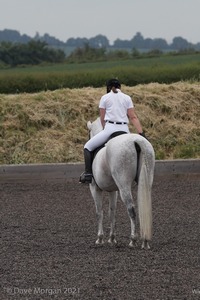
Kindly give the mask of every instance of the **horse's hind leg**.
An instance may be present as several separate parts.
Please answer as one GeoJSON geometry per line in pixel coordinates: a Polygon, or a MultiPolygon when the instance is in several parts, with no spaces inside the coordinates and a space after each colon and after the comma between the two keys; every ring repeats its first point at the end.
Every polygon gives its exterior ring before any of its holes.
{"type": "Polygon", "coordinates": [[[124,202],[127,208],[127,210],[131,223],[131,240],[129,244],[131,247],[134,245],[134,241],[136,240],[136,214],[135,209],[133,204],[133,200],[131,190],[129,191],[125,190],[120,190],[120,194],[123,202],[124,202]]]}
{"type": "Polygon", "coordinates": [[[115,219],[116,211],[117,201],[117,197],[118,193],[116,191],[108,193],[110,197],[109,202],[109,209],[110,225],[110,236],[108,242],[111,244],[116,243],[115,232],[115,219]]]}
{"type": "Polygon", "coordinates": [[[102,244],[104,243],[103,238],[104,233],[103,232],[103,215],[102,198],[102,192],[98,187],[90,185],[90,189],[95,203],[96,213],[97,220],[98,224],[98,237],[96,241],[96,244],[102,244]]]}

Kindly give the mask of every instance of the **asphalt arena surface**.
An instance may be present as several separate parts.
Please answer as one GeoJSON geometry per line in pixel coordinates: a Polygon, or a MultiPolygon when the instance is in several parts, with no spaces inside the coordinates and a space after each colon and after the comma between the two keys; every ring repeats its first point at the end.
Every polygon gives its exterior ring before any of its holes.
{"type": "MultiPolygon", "coordinates": [[[[141,243],[139,239],[133,248],[129,248],[130,224],[125,207],[119,198],[116,219],[117,244],[111,247],[107,242],[109,230],[108,205],[108,194],[104,194],[104,220],[105,244],[101,246],[95,245],[97,226],[94,204],[88,186],[77,183],[79,176],[83,169],[83,164],[0,166],[0,300],[31,299],[69,299],[94,300],[99,299],[114,300],[177,300],[200,299],[200,185],[200,160],[156,161],[155,177],[152,191],[153,211],[153,237],[150,250],[141,250],[141,243]]],[[[133,186],[133,195],[136,200],[137,186],[133,186]]]]}

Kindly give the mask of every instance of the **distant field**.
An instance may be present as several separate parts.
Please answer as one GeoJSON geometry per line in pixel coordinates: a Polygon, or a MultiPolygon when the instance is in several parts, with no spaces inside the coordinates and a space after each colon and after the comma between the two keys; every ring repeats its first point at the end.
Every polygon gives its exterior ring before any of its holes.
{"type": "Polygon", "coordinates": [[[68,63],[49,65],[31,66],[33,67],[23,66],[16,68],[0,69],[0,94],[34,93],[47,90],[51,91],[63,88],[74,88],[93,87],[95,88],[104,86],[107,79],[113,77],[118,78],[121,82],[127,86],[135,86],[139,84],[147,84],[153,82],[170,84],[175,82],[186,81],[200,81],[200,54],[186,55],[172,55],[166,54],[159,57],[133,59],[90,63],[68,63]]]}
{"type": "Polygon", "coordinates": [[[32,66],[26,66],[14,68],[4,69],[0,69],[0,75],[8,75],[24,73],[24,74],[31,73],[44,73],[73,71],[77,72],[82,71],[86,72],[90,70],[94,71],[98,70],[102,70],[121,67],[135,67],[139,68],[144,67],[152,68],[164,66],[181,66],[195,63],[200,69],[200,53],[196,54],[186,55],[163,55],[159,57],[146,58],[125,60],[109,61],[88,63],[76,64],[63,64],[32,66]]]}

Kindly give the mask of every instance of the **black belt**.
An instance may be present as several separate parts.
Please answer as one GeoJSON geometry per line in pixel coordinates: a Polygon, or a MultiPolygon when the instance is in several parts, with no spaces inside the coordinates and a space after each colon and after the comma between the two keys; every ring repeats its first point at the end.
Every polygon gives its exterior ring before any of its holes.
{"type": "Polygon", "coordinates": [[[126,122],[116,122],[107,120],[106,122],[108,123],[120,125],[127,124],[126,122]]]}

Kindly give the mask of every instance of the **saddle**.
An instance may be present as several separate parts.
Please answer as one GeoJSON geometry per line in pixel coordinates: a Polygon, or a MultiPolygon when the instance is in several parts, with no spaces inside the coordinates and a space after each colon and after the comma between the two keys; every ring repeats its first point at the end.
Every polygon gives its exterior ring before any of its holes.
{"type": "Polygon", "coordinates": [[[93,151],[93,159],[94,159],[96,155],[99,151],[100,150],[104,147],[105,147],[105,144],[110,140],[113,138],[122,134],[127,134],[127,132],[123,131],[115,131],[117,132],[112,133],[108,139],[105,143],[98,147],[94,150],[93,151]]]}

